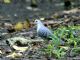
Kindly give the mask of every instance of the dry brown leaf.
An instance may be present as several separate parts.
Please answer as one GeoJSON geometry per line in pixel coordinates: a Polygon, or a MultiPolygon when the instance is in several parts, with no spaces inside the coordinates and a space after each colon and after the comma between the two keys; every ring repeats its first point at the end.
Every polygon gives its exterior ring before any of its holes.
{"type": "Polygon", "coordinates": [[[0,49],[0,54],[3,54],[1,50],[0,49]]]}
{"type": "Polygon", "coordinates": [[[19,47],[15,45],[11,46],[16,50],[20,50],[18,51],[23,52],[25,51],[29,48],[27,47],[19,47]]]}
{"type": "Polygon", "coordinates": [[[20,53],[12,52],[14,53],[12,53],[9,55],[5,57],[17,58],[21,57],[23,55],[20,53]]]}
{"type": "Polygon", "coordinates": [[[43,17],[41,18],[39,19],[41,20],[45,20],[45,18],[43,17]]]}
{"type": "Polygon", "coordinates": [[[63,12],[68,14],[71,13],[77,13],[75,12],[80,11],[76,8],[66,11],[63,12]]]}

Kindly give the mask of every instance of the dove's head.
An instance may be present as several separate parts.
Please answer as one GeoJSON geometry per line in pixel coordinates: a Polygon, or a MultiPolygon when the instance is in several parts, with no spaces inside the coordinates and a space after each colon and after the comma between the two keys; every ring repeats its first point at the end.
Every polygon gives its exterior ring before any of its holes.
{"type": "Polygon", "coordinates": [[[35,22],[35,24],[38,24],[43,25],[43,23],[38,19],[36,19],[35,22]]]}
{"type": "Polygon", "coordinates": [[[36,18],[35,23],[37,26],[38,27],[44,26],[42,22],[38,19],[37,20],[36,18]]]}
{"type": "Polygon", "coordinates": [[[42,22],[38,19],[36,19],[35,22],[37,24],[42,22]]]}

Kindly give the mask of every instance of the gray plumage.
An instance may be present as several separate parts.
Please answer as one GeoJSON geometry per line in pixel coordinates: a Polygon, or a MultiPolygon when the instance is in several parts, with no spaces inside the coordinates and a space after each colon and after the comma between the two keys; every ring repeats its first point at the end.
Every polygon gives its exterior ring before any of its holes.
{"type": "Polygon", "coordinates": [[[36,19],[35,22],[37,25],[37,33],[39,37],[46,38],[50,38],[48,37],[52,36],[52,34],[51,30],[50,30],[46,27],[44,25],[40,20],[36,19]]]}

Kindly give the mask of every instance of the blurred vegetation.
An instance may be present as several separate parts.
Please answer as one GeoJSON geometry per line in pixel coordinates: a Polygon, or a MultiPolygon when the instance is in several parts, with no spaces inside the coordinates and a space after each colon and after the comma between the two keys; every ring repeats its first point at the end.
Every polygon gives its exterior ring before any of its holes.
{"type": "Polygon", "coordinates": [[[71,50],[69,54],[72,56],[75,56],[80,54],[79,52],[80,50],[79,45],[80,47],[79,41],[80,43],[80,25],[78,26],[72,26],[64,27],[66,26],[61,26],[57,29],[54,31],[54,36],[56,36],[56,39],[53,37],[54,42],[53,40],[50,44],[49,43],[45,49],[44,47],[45,54],[46,54],[51,57],[61,58],[62,57],[68,54],[67,53],[67,52],[70,48],[71,50]],[[65,43],[65,45],[63,46],[58,45],[59,43],[61,42],[57,40],[63,40],[65,43]],[[55,45],[56,44],[59,46],[57,48],[55,45]],[[78,33],[77,34],[77,32],[78,32],[78,33]]]}

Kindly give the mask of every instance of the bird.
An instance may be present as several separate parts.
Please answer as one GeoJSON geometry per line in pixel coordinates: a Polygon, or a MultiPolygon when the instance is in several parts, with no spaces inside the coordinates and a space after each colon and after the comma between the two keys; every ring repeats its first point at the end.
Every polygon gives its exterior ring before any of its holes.
{"type": "Polygon", "coordinates": [[[52,31],[45,26],[44,25],[38,18],[37,20],[36,18],[35,23],[37,26],[37,35],[42,38],[51,38],[49,37],[53,35],[52,31]]]}
{"type": "Polygon", "coordinates": [[[62,44],[60,45],[64,45],[64,41],[63,41],[53,34],[55,33],[51,32],[53,31],[51,30],[44,25],[41,21],[42,20],[37,19],[36,18],[35,23],[37,26],[37,35],[42,38],[48,40],[52,40],[56,46],[62,44]]]}

